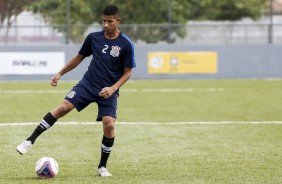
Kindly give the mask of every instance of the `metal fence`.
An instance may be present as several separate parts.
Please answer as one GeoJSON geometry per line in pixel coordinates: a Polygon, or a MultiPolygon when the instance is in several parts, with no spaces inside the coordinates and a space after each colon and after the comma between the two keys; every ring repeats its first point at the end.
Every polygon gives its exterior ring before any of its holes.
{"type": "MultiPolygon", "coordinates": [[[[201,44],[209,45],[216,44],[263,44],[271,42],[274,44],[282,44],[282,24],[274,24],[270,26],[268,23],[254,23],[250,24],[230,22],[222,23],[223,22],[203,23],[193,23],[171,25],[165,24],[132,24],[128,25],[122,24],[120,26],[120,30],[129,36],[137,44],[155,43],[162,44],[168,44],[170,43],[196,45],[201,44]],[[178,36],[183,34],[183,37],[178,36]]],[[[15,25],[8,27],[10,28],[4,26],[0,27],[0,45],[60,45],[81,43],[87,34],[94,31],[101,30],[101,26],[96,24],[93,25],[83,26],[84,25],[68,27],[64,25],[48,26],[20,26],[15,25]]]]}

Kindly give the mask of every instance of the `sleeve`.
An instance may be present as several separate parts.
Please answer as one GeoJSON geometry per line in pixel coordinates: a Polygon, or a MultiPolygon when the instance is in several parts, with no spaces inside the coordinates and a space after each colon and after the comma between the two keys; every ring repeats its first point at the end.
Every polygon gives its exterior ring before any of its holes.
{"type": "Polygon", "coordinates": [[[89,34],[84,41],[84,42],[79,52],[78,53],[86,57],[90,56],[91,54],[92,56],[91,41],[91,34],[89,34]]]}
{"type": "Polygon", "coordinates": [[[124,68],[135,68],[136,66],[135,59],[134,50],[134,46],[132,42],[128,42],[128,45],[127,43],[124,59],[124,68]]]}

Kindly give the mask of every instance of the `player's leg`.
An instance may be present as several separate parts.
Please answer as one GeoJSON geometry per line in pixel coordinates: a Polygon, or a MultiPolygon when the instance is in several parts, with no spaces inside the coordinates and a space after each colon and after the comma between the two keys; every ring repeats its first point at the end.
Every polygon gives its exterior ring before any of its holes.
{"type": "Polygon", "coordinates": [[[17,151],[21,154],[25,154],[31,147],[34,143],[38,136],[51,127],[52,127],[57,120],[58,119],[62,117],[72,110],[74,107],[74,105],[68,101],[66,100],[65,99],[62,103],[52,110],[45,115],[39,124],[30,136],[22,143],[17,147],[17,151]]]}
{"type": "Polygon", "coordinates": [[[29,140],[33,144],[38,136],[45,131],[54,125],[55,122],[60,118],[64,116],[68,113],[73,109],[74,109],[74,105],[68,101],[66,100],[65,99],[62,103],[52,110],[45,115],[40,123],[34,131],[32,135],[28,138],[26,139],[29,140]]]}
{"type": "Polygon", "coordinates": [[[91,100],[92,96],[82,85],[78,84],[67,94],[67,95],[62,103],[45,115],[43,119],[39,125],[34,131],[30,137],[25,141],[17,147],[17,151],[21,154],[23,154],[27,152],[40,134],[50,128],[57,120],[65,115],[73,109],[76,108],[78,112],[82,110],[92,102],[91,100]]]}
{"type": "Polygon", "coordinates": [[[98,166],[98,172],[100,176],[111,176],[111,174],[107,171],[106,166],[107,162],[111,152],[113,144],[114,144],[114,137],[115,139],[114,131],[115,119],[109,116],[106,116],[102,118],[103,124],[103,130],[104,134],[102,139],[101,150],[101,157],[100,162],[98,166]]]}
{"type": "Polygon", "coordinates": [[[103,177],[107,176],[111,176],[111,175],[106,168],[106,165],[112,149],[112,147],[114,143],[115,133],[114,135],[115,118],[109,116],[105,116],[102,118],[103,124],[103,132],[104,134],[102,139],[101,150],[101,157],[100,162],[98,166],[98,174],[103,177]]]}
{"type": "Polygon", "coordinates": [[[97,120],[102,120],[103,124],[103,136],[101,146],[101,157],[100,162],[98,166],[98,174],[101,176],[111,176],[111,175],[106,168],[106,165],[112,149],[114,143],[115,133],[115,122],[117,115],[117,95],[116,95],[105,101],[101,102],[98,103],[99,111],[97,120]]]}

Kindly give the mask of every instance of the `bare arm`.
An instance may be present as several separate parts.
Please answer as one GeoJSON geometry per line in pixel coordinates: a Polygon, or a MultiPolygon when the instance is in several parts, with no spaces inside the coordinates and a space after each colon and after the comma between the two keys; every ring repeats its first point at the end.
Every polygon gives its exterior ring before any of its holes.
{"type": "Polygon", "coordinates": [[[57,86],[58,79],[59,81],[61,77],[62,76],[73,69],[77,66],[83,61],[85,57],[79,54],[78,54],[72,58],[58,73],[53,76],[50,82],[52,86],[57,86]]]}
{"type": "Polygon", "coordinates": [[[106,98],[108,98],[117,90],[129,79],[132,73],[132,68],[126,68],[124,69],[124,73],[121,77],[114,85],[110,87],[106,87],[102,89],[102,90],[99,94],[99,96],[106,98]]]}

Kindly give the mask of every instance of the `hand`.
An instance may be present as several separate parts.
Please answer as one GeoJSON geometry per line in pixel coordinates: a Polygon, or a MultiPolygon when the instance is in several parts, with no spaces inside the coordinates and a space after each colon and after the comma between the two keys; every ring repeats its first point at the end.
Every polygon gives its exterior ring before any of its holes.
{"type": "Polygon", "coordinates": [[[99,91],[99,95],[100,97],[109,98],[115,91],[116,90],[112,87],[106,87],[102,89],[100,93],[99,91]]]}
{"type": "Polygon", "coordinates": [[[57,83],[59,79],[60,81],[61,75],[59,73],[54,76],[52,78],[50,82],[51,85],[53,86],[57,86],[58,84],[57,83]]]}

